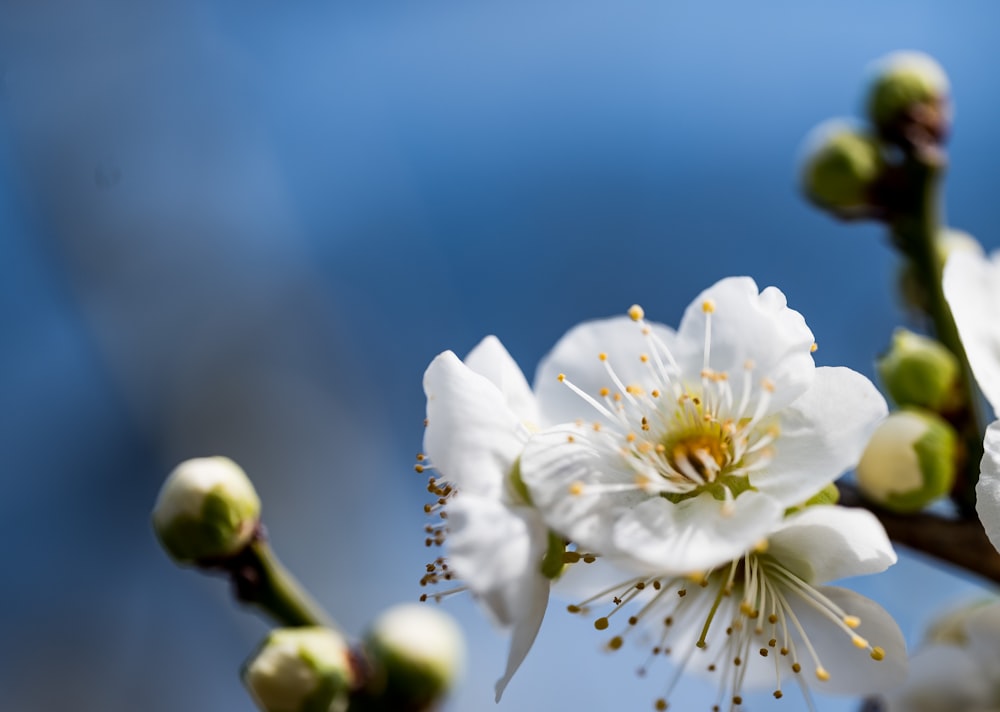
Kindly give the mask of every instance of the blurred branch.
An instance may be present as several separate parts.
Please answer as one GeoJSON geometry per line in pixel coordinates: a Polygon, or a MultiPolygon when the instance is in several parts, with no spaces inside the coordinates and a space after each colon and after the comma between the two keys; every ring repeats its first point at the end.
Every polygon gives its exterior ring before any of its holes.
{"type": "Polygon", "coordinates": [[[988,539],[979,519],[952,519],[925,512],[914,514],[898,514],[879,507],[864,499],[854,484],[839,482],[838,487],[841,493],[840,504],[868,509],[880,520],[892,541],[978,575],[996,583],[1000,583],[1000,555],[988,539]]]}

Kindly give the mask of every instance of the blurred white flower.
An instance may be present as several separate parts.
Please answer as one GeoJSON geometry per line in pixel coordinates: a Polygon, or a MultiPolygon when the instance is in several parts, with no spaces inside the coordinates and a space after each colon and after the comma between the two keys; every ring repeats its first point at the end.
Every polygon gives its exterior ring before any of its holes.
{"type": "MultiPolygon", "coordinates": [[[[980,388],[996,414],[1000,407],[1000,252],[996,252],[988,258],[973,251],[956,251],[949,258],[944,271],[943,288],[971,368],[980,388]]],[[[985,437],[980,477],[976,487],[978,513],[992,544],[1000,550],[1000,420],[988,425],[985,437]]]]}
{"type": "Polygon", "coordinates": [[[886,696],[883,702],[883,712],[998,712],[1000,705],[1000,603],[980,603],[951,612],[932,626],[923,647],[910,657],[910,673],[904,685],[886,696]]]}
{"type": "Polygon", "coordinates": [[[520,459],[523,479],[549,527],[573,541],[582,550],[626,561],[639,570],[681,573],[711,569],[741,556],[778,526],[785,509],[803,502],[857,462],[872,430],[888,411],[884,400],[866,378],[846,368],[816,368],[812,358],[813,336],[800,313],[788,308],[783,293],[771,286],[760,293],[752,278],[726,278],[699,295],[686,311],[677,332],[646,321],[638,305],[626,317],[583,323],[569,332],[540,366],[535,386],[542,420],[559,424],[532,437],[520,459]]]}
{"type": "Polygon", "coordinates": [[[548,602],[550,581],[542,572],[542,561],[548,546],[548,530],[538,511],[532,507],[518,478],[517,461],[539,414],[535,399],[521,371],[497,338],[491,336],[483,340],[467,357],[464,363],[450,350],[435,357],[423,377],[427,403],[427,419],[424,445],[426,456],[417,467],[419,472],[432,468],[438,475],[431,478],[428,488],[438,499],[425,510],[442,517],[438,525],[428,527],[428,545],[447,543],[448,554],[429,564],[422,585],[461,580],[460,588],[424,596],[438,599],[454,591],[470,590],[501,625],[512,627],[512,638],[506,669],[496,686],[497,700],[530,649],[539,630],[548,602]]]}
{"type": "Polygon", "coordinates": [[[629,635],[642,635],[651,647],[639,673],[645,675],[656,656],[669,656],[675,666],[654,709],[667,710],[672,689],[685,671],[710,677],[719,686],[714,710],[741,706],[745,689],[771,687],[775,698],[782,698],[789,679],[801,686],[810,706],[806,685],[815,680],[815,689],[826,693],[860,695],[886,690],[902,682],[906,669],[906,651],[901,632],[889,614],[871,600],[846,589],[818,585],[839,578],[881,572],[897,560],[880,522],[868,511],[817,504],[790,516],[759,546],[732,561],[702,573],[685,576],[641,574],[569,608],[572,613],[589,613],[597,602],[611,598],[613,609],[594,623],[597,630],[606,630],[616,623],[620,631],[607,641],[610,650],[619,650],[629,635]],[[634,612],[625,621],[620,613],[627,608],[634,612]]]}

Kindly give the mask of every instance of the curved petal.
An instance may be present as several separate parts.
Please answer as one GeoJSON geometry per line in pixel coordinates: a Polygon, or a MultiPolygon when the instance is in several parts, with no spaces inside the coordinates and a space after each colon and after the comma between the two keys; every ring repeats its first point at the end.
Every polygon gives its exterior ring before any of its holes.
{"type": "MultiPolygon", "coordinates": [[[[714,305],[711,315],[709,368],[717,371],[742,372],[747,361],[754,363],[754,372],[762,379],[768,379],[775,385],[768,411],[776,412],[803,394],[811,384],[815,367],[811,354],[814,337],[801,314],[787,307],[783,293],[773,286],[759,292],[756,283],[750,277],[731,277],[720,281],[700,294],[687,308],[678,330],[678,340],[683,346],[678,358],[683,358],[682,371],[697,377],[703,367],[703,356],[707,318],[704,305],[708,301],[714,305]]],[[[751,400],[750,413],[757,404],[751,400]]]]}
{"type": "Polygon", "coordinates": [[[549,583],[544,577],[536,576],[526,580],[522,593],[520,616],[514,623],[509,651],[504,674],[495,684],[495,701],[499,702],[506,687],[530,650],[541,626],[548,602],[550,588],[549,583]]]}
{"type": "Polygon", "coordinates": [[[951,645],[932,645],[913,655],[910,660],[910,672],[905,685],[884,697],[885,712],[944,712],[986,710],[995,707],[989,680],[982,672],[982,661],[967,650],[951,645]]]}
{"type": "Polygon", "coordinates": [[[907,670],[907,657],[905,644],[901,631],[891,615],[875,602],[850,590],[834,587],[820,587],[816,589],[847,613],[860,619],[860,625],[854,632],[875,646],[881,647],[885,654],[883,660],[874,661],[866,649],[856,647],[841,626],[819,612],[815,607],[791,591],[785,593],[796,616],[809,638],[823,666],[830,674],[829,680],[819,681],[814,677],[815,666],[797,632],[794,636],[804,674],[809,674],[811,687],[819,692],[863,696],[892,689],[904,681],[907,670]]]}
{"type": "Polygon", "coordinates": [[[538,414],[535,398],[521,370],[497,337],[492,335],[484,338],[464,359],[464,363],[473,371],[485,377],[499,389],[508,407],[522,422],[531,426],[538,426],[538,414]]]}
{"type": "Polygon", "coordinates": [[[993,253],[989,259],[970,251],[956,251],[948,260],[944,271],[943,287],[971,367],[981,390],[996,412],[1000,406],[1000,321],[996,318],[1000,310],[1000,252],[993,253]]]}
{"type": "Polygon", "coordinates": [[[847,368],[820,367],[816,369],[816,379],[806,393],[778,415],[780,433],[774,445],[775,457],[766,469],[751,476],[752,483],[760,491],[775,497],[788,506],[803,502],[858,461],[874,429],[887,414],[886,402],[869,379],[847,368]]]}
{"type": "Polygon", "coordinates": [[[427,426],[424,438],[424,449],[435,469],[466,492],[499,498],[503,491],[504,481],[520,452],[527,435],[517,416],[508,407],[500,390],[486,378],[472,371],[449,350],[434,359],[424,374],[424,388],[427,399],[427,426]]]}
{"type": "Polygon", "coordinates": [[[976,486],[977,500],[976,508],[985,530],[992,544],[1000,551],[1000,421],[995,421],[987,427],[984,442],[984,453],[981,463],[981,474],[976,486]]]}
{"type": "Polygon", "coordinates": [[[804,580],[811,583],[820,583],[851,576],[879,573],[896,562],[897,557],[883,527],[876,517],[866,510],[816,504],[788,517],[779,530],[769,536],[767,553],[804,580]]]}
{"type": "Polygon", "coordinates": [[[736,498],[732,512],[724,513],[725,502],[715,499],[707,492],[675,504],[662,497],[651,497],[631,510],[623,512],[614,524],[613,543],[616,550],[639,564],[642,569],[668,573],[686,573],[708,570],[739,557],[767,536],[781,518],[784,508],[769,497],[748,490],[736,498]]]}
{"type": "Polygon", "coordinates": [[[540,580],[548,590],[548,580],[540,573],[541,560],[547,544],[547,529],[535,509],[521,506],[508,507],[495,500],[459,492],[449,505],[448,562],[454,572],[486,606],[500,625],[511,625],[523,616],[523,590],[536,590],[540,580]]]}
{"type": "MultiPolygon", "coordinates": [[[[626,315],[581,323],[566,333],[540,363],[536,372],[534,386],[542,423],[547,426],[582,419],[590,421],[603,419],[600,413],[558,379],[558,374],[564,374],[575,386],[600,401],[599,391],[605,386],[614,392],[618,390],[608,373],[606,365],[599,357],[602,353],[607,354],[607,362],[625,385],[641,385],[648,389],[662,384],[654,378],[649,366],[641,362],[640,355],[651,353],[653,349],[649,336],[644,335],[642,327],[626,315]]],[[[673,348],[675,336],[672,330],[660,324],[647,323],[652,333],[669,348],[673,348]]]]}

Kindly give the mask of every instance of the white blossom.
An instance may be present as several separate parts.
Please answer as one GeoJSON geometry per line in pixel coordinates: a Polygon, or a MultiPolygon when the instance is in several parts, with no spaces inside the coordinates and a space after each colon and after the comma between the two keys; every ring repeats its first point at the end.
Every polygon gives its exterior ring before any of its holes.
{"type": "Polygon", "coordinates": [[[778,525],[786,508],[801,503],[857,462],[871,432],[887,411],[885,401],[866,378],[846,368],[816,368],[812,359],[813,335],[800,314],[787,307],[784,295],[773,286],[760,293],[752,278],[725,278],[698,296],[686,311],[677,332],[647,321],[637,305],[624,317],[584,323],[567,333],[540,366],[536,382],[541,420],[560,424],[533,436],[521,457],[521,474],[548,525],[584,550],[628,562],[636,569],[682,573],[711,569],[741,556],[778,525]]]}

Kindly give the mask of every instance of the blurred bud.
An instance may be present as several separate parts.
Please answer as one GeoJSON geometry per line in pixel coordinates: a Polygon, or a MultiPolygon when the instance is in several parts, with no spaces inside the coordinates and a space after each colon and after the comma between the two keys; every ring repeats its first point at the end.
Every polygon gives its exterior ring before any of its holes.
{"type": "Polygon", "coordinates": [[[952,426],[933,413],[914,409],[894,412],[877,428],[867,446],[856,469],[857,481],[862,493],[870,500],[890,510],[901,513],[917,512],[935,500],[950,492],[955,478],[955,457],[956,436],[952,426]]]}
{"type": "Polygon", "coordinates": [[[852,128],[846,121],[833,120],[817,126],[805,140],[802,158],[801,183],[806,196],[818,206],[839,213],[865,212],[872,204],[874,188],[883,171],[884,163],[878,143],[872,138],[852,128]]]}
{"type": "Polygon", "coordinates": [[[950,411],[958,404],[960,397],[960,368],[957,358],[945,347],[934,339],[899,328],[894,332],[890,349],[876,363],[879,376],[890,397],[900,406],[917,406],[940,413],[950,411]]]}
{"type": "Polygon", "coordinates": [[[379,697],[386,709],[409,710],[429,710],[447,694],[461,673],[464,657],[464,643],[460,630],[449,616],[430,606],[418,604],[403,604],[391,608],[376,619],[365,639],[366,649],[370,656],[374,685],[378,687],[379,697]]]}
{"type": "Polygon", "coordinates": [[[914,139],[913,130],[918,128],[922,133],[920,138],[939,143],[947,134],[951,121],[951,111],[949,101],[949,81],[943,69],[933,58],[921,52],[905,51],[893,53],[877,61],[870,71],[871,77],[866,100],[866,112],[881,137],[896,143],[912,143],[914,139]]]}
{"type": "MultiPolygon", "coordinates": [[[[981,244],[970,234],[960,230],[946,228],[940,230],[935,241],[935,248],[940,264],[944,265],[952,254],[959,252],[971,252],[983,257],[984,251],[981,244]]],[[[927,290],[910,260],[905,260],[900,263],[898,278],[898,288],[904,304],[908,305],[922,311],[926,311],[928,307],[927,290]]]]}
{"type": "Polygon", "coordinates": [[[189,460],[182,463],[169,475],[160,492],[152,513],[153,526],[161,543],[170,556],[179,562],[194,562],[230,556],[239,552],[251,541],[259,520],[261,504],[255,489],[243,470],[230,459],[223,457],[210,457],[189,460]]]}
{"type": "Polygon", "coordinates": [[[338,632],[322,627],[280,628],[270,634],[253,657],[245,663],[242,675],[244,683],[258,707],[262,712],[344,712],[348,706],[350,691],[356,679],[348,644],[338,632]]]}

